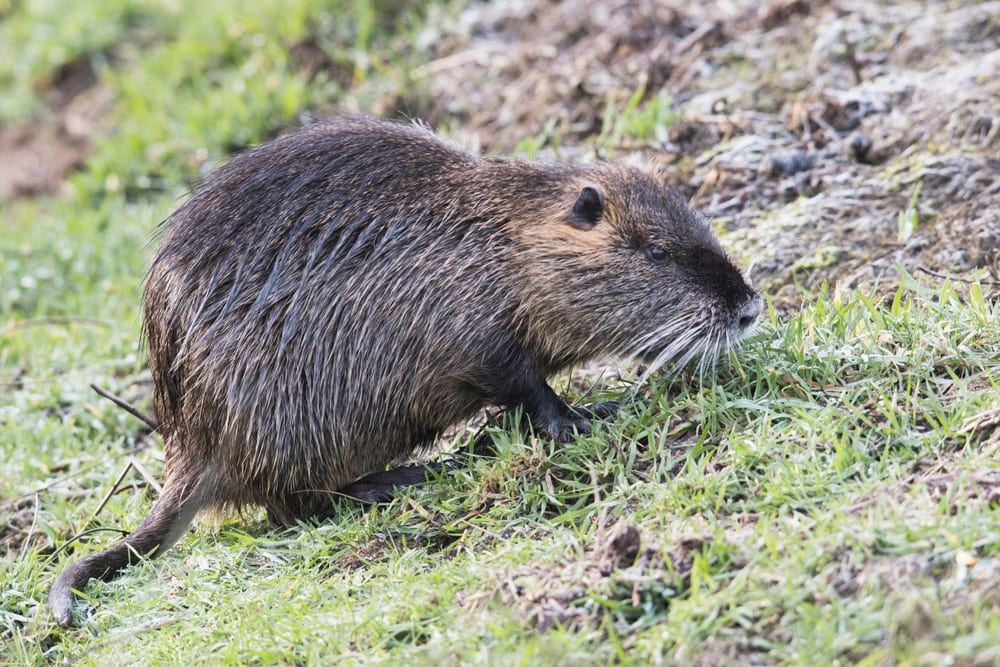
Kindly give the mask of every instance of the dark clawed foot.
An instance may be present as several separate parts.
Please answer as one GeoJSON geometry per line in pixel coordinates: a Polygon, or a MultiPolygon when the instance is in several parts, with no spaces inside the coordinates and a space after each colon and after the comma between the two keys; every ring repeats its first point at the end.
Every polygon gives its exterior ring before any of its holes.
{"type": "Polygon", "coordinates": [[[576,434],[583,435],[587,435],[591,433],[590,419],[572,409],[568,409],[566,415],[562,415],[558,418],[551,421],[540,429],[543,434],[559,442],[571,442],[576,434]]]}
{"type": "Polygon", "coordinates": [[[613,401],[606,401],[583,406],[567,406],[566,414],[557,421],[553,430],[545,429],[551,437],[560,442],[568,442],[572,441],[574,434],[587,435],[592,432],[591,422],[607,419],[616,416],[618,411],[618,403],[613,401]]]}
{"type": "Polygon", "coordinates": [[[398,491],[407,487],[427,481],[434,473],[439,472],[445,467],[441,463],[433,462],[421,465],[403,466],[381,472],[368,475],[339,490],[337,494],[346,496],[366,504],[385,502],[392,500],[398,491]]]}
{"type": "Polygon", "coordinates": [[[574,406],[572,409],[577,412],[584,415],[593,420],[604,420],[611,419],[617,416],[620,406],[618,401],[603,401],[581,406],[574,406]]]}

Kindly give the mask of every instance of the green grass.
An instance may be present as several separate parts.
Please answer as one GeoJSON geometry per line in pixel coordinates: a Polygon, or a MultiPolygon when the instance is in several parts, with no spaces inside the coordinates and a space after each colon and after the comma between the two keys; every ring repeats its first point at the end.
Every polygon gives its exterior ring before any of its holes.
{"type": "MultiPolygon", "coordinates": [[[[66,61],[87,57],[115,95],[114,126],[61,197],[5,202],[0,217],[0,511],[0,663],[157,664],[332,663],[548,665],[759,662],[785,664],[966,664],[1000,661],[1000,599],[994,585],[1000,570],[1000,434],[980,416],[997,407],[1000,379],[1000,306],[975,285],[904,283],[866,292],[820,293],[791,314],[769,313],[758,334],[711,377],[656,377],[644,386],[599,383],[594,398],[624,397],[620,416],[569,444],[556,444],[490,425],[498,457],[471,456],[429,484],[366,512],[344,500],[335,519],[276,532],[257,513],[202,522],[165,556],[86,589],[94,610],[75,629],[58,629],[44,604],[52,580],[66,562],[110,543],[144,517],[154,498],[134,469],[95,518],[100,501],[131,458],[156,475],[163,468],[159,441],[141,434],[137,421],[91,394],[90,381],[131,396],[145,396],[138,322],[139,292],[157,226],[201,173],[228,153],[294,125],[298,116],[404,84],[415,101],[423,94],[407,73],[420,57],[421,16],[409,11],[387,26],[379,5],[353,1],[316,8],[311,3],[214,3],[199,14],[187,6],[122,0],[89,13],[64,3],[14,3],[0,22],[0,63],[19,53],[15,77],[0,75],[5,123],[44,112],[39,90],[66,61]],[[311,40],[348,66],[344,78],[311,79],[288,59],[288,45],[311,40]],[[639,553],[616,564],[608,541],[625,524],[638,530],[639,553]]],[[[614,136],[649,142],[670,122],[669,99],[636,99],[613,129],[614,136]]],[[[527,153],[559,138],[546,136],[521,147],[527,153]]],[[[557,382],[562,394],[577,386],[565,378],[557,382]]]]}
{"type": "Polygon", "coordinates": [[[640,88],[630,98],[622,109],[618,109],[610,102],[605,108],[601,138],[598,143],[612,149],[623,144],[627,139],[640,145],[655,143],[661,144],[667,141],[669,128],[679,120],[681,115],[673,105],[670,94],[662,91],[646,99],[646,91],[640,88]]]}
{"type": "MultiPolygon", "coordinates": [[[[1000,600],[990,592],[1000,546],[1000,515],[980,479],[987,472],[998,486],[997,441],[982,445],[961,426],[993,402],[1000,373],[997,308],[947,287],[933,294],[876,301],[858,293],[839,305],[827,297],[785,321],[773,319],[715,383],[655,383],[595,435],[563,446],[497,431],[498,458],[480,458],[388,505],[363,512],[345,501],[336,520],[280,532],[268,531],[261,519],[225,520],[217,531],[202,526],[165,557],[87,590],[98,611],[78,629],[53,633],[52,622],[40,605],[53,570],[45,555],[29,550],[6,573],[4,609],[18,618],[10,649],[32,662],[41,660],[30,639],[47,636],[49,657],[104,665],[108,660],[171,662],[323,661],[333,656],[427,663],[443,660],[540,664],[576,657],[600,664],[626,656],[625,663],[713,655],[707,641],[731,658],[761,657],[791,664],[869,659],[908,661],[936,649],[966,660],[990,655],[1000,636],[994,617],[1000,600]],[[618,519],[636,526],[651,554],[648,566],[594,576],[595,546],[618,519]],[[532,626],[547,603],[571,610],[566,625],[540,633],[532,626]],[[977,555],[979,574],[962,573],[960,554],[977,555]]],[[[49,491],[28,504],[51,541],[80,529],[103,489],[99,485],[79,510],[49,491]]],[[[151,502],[136,491],[114,497],[98,524],[132,527],[151,502]]],[[[94,439],[81,455],[101,456],[119,423],[68,430],[50,425],[52,438],[94,439]]],[[[30,425],[15,433],[18,439],[38,440],[30,425]]]]}

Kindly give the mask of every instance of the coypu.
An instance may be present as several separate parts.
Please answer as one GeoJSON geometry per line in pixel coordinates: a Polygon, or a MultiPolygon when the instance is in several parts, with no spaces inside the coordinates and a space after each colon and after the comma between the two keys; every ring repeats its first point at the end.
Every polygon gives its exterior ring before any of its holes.
{"type": "Polygon", "coordinates": [[[164,222],[164,235],[146,279],[143,323],[166,462],[162,494],[140,526],[120,543],[68,566],[55,582],[49,599],[58,623],[71,624],[73,596],[91,577],[107,578],[145,556],[162,554],[182,535],[198,510],[263,506],[274,524],[322,514],[335,491],[370,501],[389,497],[394,488],[424,479],[424,469],[387,467],[487,404],[522,409],[532,428],[562,441],[587,430],[586,413],[567,406],[545,381],[554,372],[604,354],[643,358],[654,367],[709,358],[746,336],[762,309],[761,298],[731,263],[703,220],[679,194],[638,170],[615,165],[569,166],[474,156],[443,142],[421,126],[347,117],[309,125],[238,156],[209,175],[196,194],[164,222]]]}

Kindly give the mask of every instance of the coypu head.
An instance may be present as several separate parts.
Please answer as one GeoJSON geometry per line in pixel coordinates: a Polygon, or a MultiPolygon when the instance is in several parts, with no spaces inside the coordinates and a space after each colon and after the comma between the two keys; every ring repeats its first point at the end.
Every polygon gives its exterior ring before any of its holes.
{"type": "Polygon", "coordinates": [[[572,185],[538,224],[524,230],[522,237],[534,267],[531,303],[522,318],[540,348],[547,351],[551,368],[572,364],[604,353],[639,358],[650,364],[646,376],[667,364],[677,369],[696,359],[700,370],[713,363],[721,351],[737,344],[752,331],[763,306],[762,299],[727,256],[702,216],[692,209],[680,194],[636,169],[608,166],[580,170],[568,183],[572,185]]]}

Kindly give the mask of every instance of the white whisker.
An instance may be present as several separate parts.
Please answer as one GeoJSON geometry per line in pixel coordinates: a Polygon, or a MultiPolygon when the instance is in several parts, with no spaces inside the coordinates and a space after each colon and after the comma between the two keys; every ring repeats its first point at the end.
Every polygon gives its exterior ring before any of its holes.
{"type": "Polygon", "coordinates": [[[632,340],[619,353],[626,358],[640,358],[648,360],[647,367],[637,381],[637,386],[641,386],[656,372],[666,369],[673,375],[694,362],[693,371],[701,382],[717,372],[719,356],[726,350],[734,348],[740,344],[742,337],[735,337],[730,327],[725,325],[714,312],[684,311],[675,314],[652,330],[632,340]]]}

